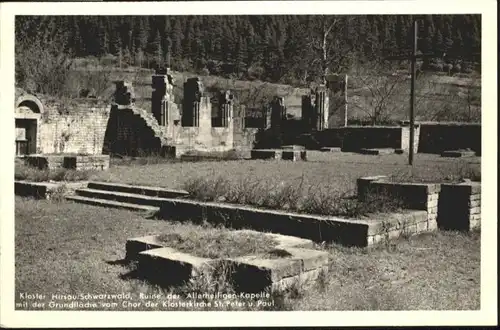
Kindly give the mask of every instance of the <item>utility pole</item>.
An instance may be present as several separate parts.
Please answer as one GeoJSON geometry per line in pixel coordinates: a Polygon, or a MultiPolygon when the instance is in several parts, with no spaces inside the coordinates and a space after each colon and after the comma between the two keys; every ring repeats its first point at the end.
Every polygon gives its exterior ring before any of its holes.
{"type": "Polygon", "coordinates": [[[409,150],[409,165],[413,166],[414,154],[414,137],[415,123],[414,119],[415,115],[414,113],[415,101],[415,95],[416,73],[417,46],[418,34],[418,24],[417,20],[414,20],[413,25],[413,35],[411,63],[411,85],[410,108],[410,127],[409,150]]]}
{"type": "Polygon", "coordinates": [[[412,48],[410,54],[406,53],[405,55],[388,56],[384,58],[387,60],[406,60],[410,59],[411,65],[411,81],[410,104],[410,108],[409,115],[410,119],[409,154],[408,162],[412,167],[414,159],[414,142],[415,120],[415,96],[416,74],[416,62],[418,58],[422,58],[426,56],[432,56],[432,54],[425,54],[417,55],[418,29],[418,22],[416,17],[413,22],[412,41],[412,48]]]}
{"type": "MultiPolygon", "coordinates": [[[[411,60],[411,81],[410,104],[410,111],[409,115],[410,119],[410,129],[409,144],[410,144],[408,161],[411,166],[413,165],[414,157],[414,142],[415,120],[415,96],[416,74],[416,62],[418,58],[433,57],[443,57],[443,54],[429,53],[417,55],[418,29],[418,16],[413,19],[412,44],[412,48],[410,54],[408,54],[408,50],[402,51],[400,49],[400,55],[395,55],[383,57],[387,60],[411,60]]],[[[460,59],[460,56],[451,54],[444,54],[444,58],[449,59],[460,59]]],[[[474,53],[473,56],[480,58],[480,53],[474,53]]]]}

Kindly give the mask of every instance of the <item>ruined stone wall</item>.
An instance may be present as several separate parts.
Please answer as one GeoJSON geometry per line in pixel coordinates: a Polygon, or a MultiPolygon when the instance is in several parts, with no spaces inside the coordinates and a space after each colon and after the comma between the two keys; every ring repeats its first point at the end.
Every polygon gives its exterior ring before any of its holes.
{"type": "Polygon", "coordinates": [[[45,111],[41,118],[38,126],[37,139],[37,153],[71,153],[98,154],[102,153],[105,133],[110,111],[108,105],[100,102],[94,102],[86,100],[73,100],[68,104],[53,102],[44,103],[45,111]]]}
{"type": "Polygon", "coordinates": [[[420,124],[421,128],[420,135],[419,152],[428,153],[440,153],[444,151],[470,148],[472,150],[481,153],[481,124],[459,123],[428,123],[422,122],[420,124]]]}
{"type": "MultiPolygon", "coordinates": [[[[327,147],[341,147],[344,152],[356,151],[362,148],[389,148],[409,150],[409,127],[405,126],[351,126],[347,127],[330,128],[322,131],[314,132],[313,136],[318,141],[320,146],[327,147]]],[[[419,135],[419,131],[416,127],[415,134],[415,139],[414,150],[418,150],[419,135]]]]}
{"type": "Polygon", "coordinates": [[[111,111],[105,134],[104,153],[108,153],[115,154],[133,156],[140,156],[146,154],[156,154],[160,153],[161,145],[161,140],[153,129],[140,114],[138,109],[131,107],[120,107],[113,104],[111,111]]]}

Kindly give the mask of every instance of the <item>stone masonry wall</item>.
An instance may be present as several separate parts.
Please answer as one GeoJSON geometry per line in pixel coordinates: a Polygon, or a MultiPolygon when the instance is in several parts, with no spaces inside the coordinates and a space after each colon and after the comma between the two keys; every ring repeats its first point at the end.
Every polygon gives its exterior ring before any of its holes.
{"type": "Polygon", "coordinates": [[[45,112],[40,121],[38,129],[37,140],[37,153],[70,153],[101,154],[103,150],[104,137],[106,130],[110,111],[109,107],[101,103],[89,103],[84,101],[80,101],[72,105],[64,105],[65,109],[59,104],[45,104],[45,112]]]}
{"type": "Polygon", "coordinates": [[[404,204],[405,208],[417,210],[423,210],[427,212],[427,224],[426,228],[419,228],[419,232],[426,230],[431,231],[437,229],[438,208],[441,186],[440,184],[424,183],[407,183],[387,182],[387,177],[383,176],[376,176],[372,177],[364,177],[357,180],[358,199],[364,200],[369,193],[382,194],[387,194],[401,200],[404,204]]]}
{"type": "Polygon", "coordinates": [[[439,199],[438,225],[440,229],[453,230],[460,230],[467,231],[480,226],[481,216],[481,187],[479,182],[467,182],[466,183],[450,184],[443,184],[441,187],[441,193],[439,199]]]}
{"type": "MultiPolygon", "coordinates": [[[[405,126],[351,126],[347,127],[332,128],[321,131],[314,132],[314,136],[321,146],[326,147],[341,147],[343,151],[349,152],[358,150],[362,148],[387,148],[402,149],[407,153],[409,149],[409,127],[405,126]]],[[[418,151],[419,135],[419,131],[417,127],[415,130],[414,151],[418,151]]]]}
{"type": "Polygon", "coordinates": [[[444,151],[470,148],[474,151],[481,153],[481,124],[459,123],[421,123],[420,135],[419,152],[428,153],[440,153],[444,151]]]}

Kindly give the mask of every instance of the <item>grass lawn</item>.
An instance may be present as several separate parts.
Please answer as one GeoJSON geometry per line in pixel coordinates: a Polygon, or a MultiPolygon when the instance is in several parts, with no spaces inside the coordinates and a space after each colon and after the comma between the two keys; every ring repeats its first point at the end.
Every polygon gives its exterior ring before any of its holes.
{"type": "MultiPolygon", "coordinates": [[[[199,177],[209,178],[221,175],[235,183],[241,182],[262,181],[278,185],[282,182],[302,182],[302,186],[308,190],[310,186],[315,189],[328,188],[329,191],[334,190],[340,193],[355,192],[356,179],[362,176],[377,175],[392,175],[399,178],[409,178],[408,155],[392,155],[374,156],[349,153],[325,153],[314,151],[308,151],[308,161],[300,162],[249,160],[214,162],[177,162],[136,166],[112,166],[110,170],[96,174],[92,179],[114,182],[175,188],[182,188],[188,179],[199,177]]],[[[481,173],[479,157],[473,157],[465,159],[455,158],[443,158],[438,155],[424,154],[416,154],[411,180],[440,182],[448,178],[454,179],[465,176],[469,176],[473,172],[476,176],[481,173]]]]}
{"type": "MultiPolygon", "coordinates": [[[[336,246],[323,246],[331,255],[331,272],[309,290],[298,288],[283,296],[276,296],[272,309],[313,310],[411,310],[425,309],[448,310],[480,309],[480,233],[463,234],[450,232],[430,234],[403,240],[396,245],[381,246],[375,249],[347,248],[336,246]]],[[[139,294],[160,293],[160,289],[137,279],[127,278],[129,271],[121,261],[125,256],[125,243],[128,238],[161,233],[189,232],[195,230],[192,225],[184,225],[155,220],[149,220],[131,212],[65,202],[38,201],[16,197],[15,240],[15,275],[16,302],[20,302],[19,293],[44,294],[46,304],[52,299],[52,294],[108,294],[131,293],[133,302],[142,302],[138,298],[139,294]]],[[[164,306],[160,304],[151,310],[197,310],[193,307],[164,306]]],[[[144,305],[137,307],[121,305],[123,300],[119,298],[117,310],[149,310],[144,305]]],[[[235,309],[260,309],[256,307],[242,307],[226,306],[214,310],[235,309]]],[[[180,298],[176,301],[188,302],[188,298],[180,298]]],[[[203,306],[199,309],[213,309],[203,306]]],[[[102,306],[98,310],[109,308],[102,306]]]]}

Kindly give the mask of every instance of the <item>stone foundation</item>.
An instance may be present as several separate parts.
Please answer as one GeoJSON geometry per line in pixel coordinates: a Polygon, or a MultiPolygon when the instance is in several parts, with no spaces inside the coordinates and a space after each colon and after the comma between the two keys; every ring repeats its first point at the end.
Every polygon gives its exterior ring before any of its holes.
{"type": "Polygon", "coordinates": [[[250,255],[232,258],[212,259],[200,257],[168,247],[167,243],[158,241],[158,236],[148,236],[130,239],[126,243],[126,260],[138,260],[138,272],[149,281],[162,286],[171,286],[182,285],[201,276],[213,278],[217,271],[217,267],[221,266],[227,269],[228,280],[238,292],[261,292],[267,289],[283,290],[295,284],[307,284],[317,279],[321,272],[328,272],[329,257],[327,252],[314,250],[312,241],[295,237],[268,233],[257,233],[261,235],[269,236],[277,241],[278,245],[272,251],[276,251],[276,255],[250,255]]]}
{"type": "Polygon", "coordinates": [[[455,184],[441,184],[441,193],[439,197],[438,214],[438,225],[440,229],[449,230],[457,230],[468,231],[480,226],[481,216],[481,187],[480,183],[474,182],[467,182],[455,184]]]}
{"type": "Polygon", "coordinates": [[[110,155],[32,155],[24,157],[25,161],[28,165],[42,169],[49,169],[51,170],[61,168],[80,170],[105,170],[109,169],[110,155]]]}
{"type": "Polygon", "coordinates": [[[74,194],[74,191],[87,185],[87,182],[40,182],[18,181],[14,181],[15,195],[26,197],[33,197],[37,199],[50,199],[54,194],[63,193],[66,195],[74,194]]]}
{"type": "Polygon", "coordinates": [[[403,202],[405,208],[417,210],[425,210],[427,213],[427,230],[443,229],[454,230],[462,230],[467,231],[480,226],[481,214],[481,185],[479,182],[449,183],[438,184],[430,183],[406,183],[388,182],[386,176],[375,176],[371,177],[364,177],[357,180],[358,198],[363,199],[369,194],[387,194],[399,199],[403,202]]]}

